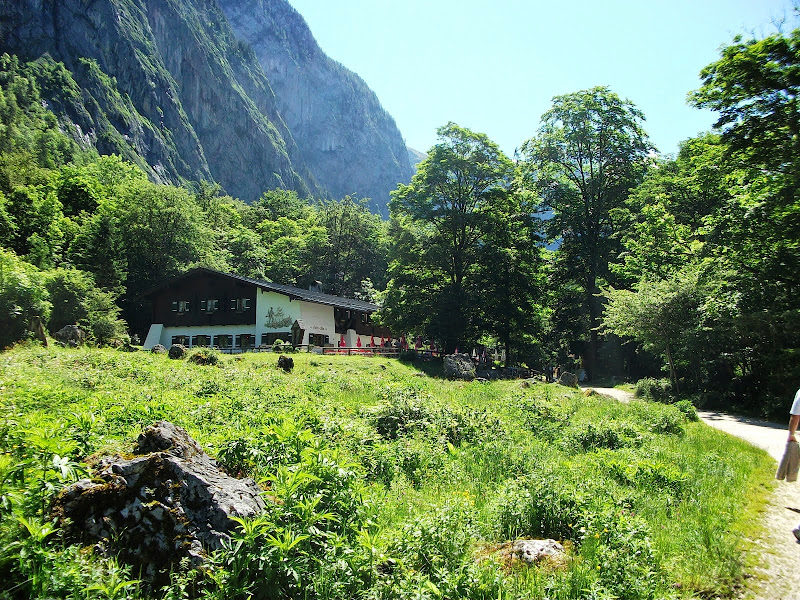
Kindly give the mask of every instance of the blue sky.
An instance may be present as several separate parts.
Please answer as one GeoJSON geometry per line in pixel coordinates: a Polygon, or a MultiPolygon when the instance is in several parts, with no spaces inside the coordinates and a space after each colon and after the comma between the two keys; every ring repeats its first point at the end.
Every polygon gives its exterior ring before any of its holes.
{"type": "Polygon", "coordinates": [[[775,31],[775,23],[785,20],[785,32],[798,25],[789,0],[492,0],[288,0],[306,20],[324,52],[361,76],[394,118],[408,145],[424,152],[436,143],[436,128],[450,121],[486,134],[508,154],[536,133],[541,115],[549,108],[551,97],[603,84],[635,103],[647,118],[645,128],[660,153],[676,153],[679,142],[711,128],[715,114],[687,106],[686,93],[700,86],[699,70],[719,57],[720,46],[730,43],[735,35],[762,37],[775,31]]]}

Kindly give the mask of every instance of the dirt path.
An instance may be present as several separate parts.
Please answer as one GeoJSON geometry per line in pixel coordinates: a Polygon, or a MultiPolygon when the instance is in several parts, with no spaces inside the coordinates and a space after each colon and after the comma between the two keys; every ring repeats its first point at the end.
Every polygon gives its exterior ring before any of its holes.
{"type": "MultiPolygon", "coordinates": [[[[800,600],[800,544],[795,539],[791,531],[800,521],[800,482],[793,484],[776,481],[776,486],[763,513],[764,528],[760,537],[752,540],[754,547],[761,550],[761,555],[752,567],[747,592],[743,597],[754,600],[800,600]]],[[[698,411],[699,416],[708,425],[741,438],[767,451],[777,462],[781,458],[787,439],[787,424],[773,423],[710,411],[698,411]]],[[[598,392],[627,403],[633,394],[612,388],[593,388],[598,392]]]]}

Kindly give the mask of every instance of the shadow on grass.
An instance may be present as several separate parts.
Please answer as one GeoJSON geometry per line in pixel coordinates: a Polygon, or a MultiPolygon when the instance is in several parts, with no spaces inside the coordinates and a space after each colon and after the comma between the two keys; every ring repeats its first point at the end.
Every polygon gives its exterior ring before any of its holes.
{"type": "Polygon", "coordinates": [[[420,360],[419,358],[411,362],[400,361],[404,364],[429,377],[440,379],[444,379],[443,370],[443,363],[441,359],[420,360]]]}

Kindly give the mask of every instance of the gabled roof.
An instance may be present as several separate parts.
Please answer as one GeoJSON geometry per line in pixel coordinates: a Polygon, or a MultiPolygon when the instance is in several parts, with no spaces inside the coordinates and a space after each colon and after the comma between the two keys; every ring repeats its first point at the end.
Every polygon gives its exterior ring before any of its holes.
{"type": "Polygon", "coordinates": [[[196,267],[182,274],[164,281],[143,293],[141,297],[147,297],[183,279],[202,273],[210,274],[231,279],[256,286],[264,290],[275,292],[287,296],[291,299],[297,299],[309,302],[332,306],[349,310],[370,313],[377,311],[380,307],[371,303],[308,290],[292,286],[273,283],[224,272],[204,267],[196,267]]]}

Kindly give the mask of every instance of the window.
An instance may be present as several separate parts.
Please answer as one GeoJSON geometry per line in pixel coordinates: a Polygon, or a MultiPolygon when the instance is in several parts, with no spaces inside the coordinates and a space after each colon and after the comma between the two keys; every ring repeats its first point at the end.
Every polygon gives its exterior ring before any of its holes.
{"type": "Polygon", "coordinates": [[[244,349],[251,348],[255,347],[255,336],[252,334],[241,334],[236,336],[237,346],[244,349]]]}
{"type": "Polygon", "coordinates": [[[238,298],[236,299],[231,299],[230,303],[230,307],[232,311],[239,312],[243,312],[251,308],[251,298],[238,298]]]}
{"type": "Polygon", "coordinates": [[[172,337],[172,344],[180,344],[185,346],[189,346],[190,342],[190,338],[186,335],[176,335],[172,337]]]}
{"type": "Polygon", "coordinates": [[[172,312],[183,313],[189,312],[190,308],[190,301],[186,300],[180,300],[171,302],[171,308],[172,312]]]}
{"type": "Polygon", "coordinates": [[[214,336],[214,345],[220,348],[230,348],[232,345],[232,336],[228,334],[222,334],[214,336]]]}
{"type": "Polygon", "coordinates": [[[316,346],[324,346],[329,344],[329,336],[320,334],[309,334],[309,344],[316,346]]]}
{"type": "Polygon", "coordinates": [[[261,336],[261,344],[264,345],[269,346],[273,345],[275,341],[279,339],[284,342],[290,342],[292,338],[291,332],[279,332],[277,333],[263,333],[261,336]]]}
{"type": "Polygon", "coordinates": [[[211,345],[211,336],[207,335],[197,335],[192,337],[192,346],[197,347],[207,347],[211,345]]]}
{"type": "Polygon", "coordinates": [[[200,312],[212,313],[216,313],[219,309],[219,299],[205,299],[200,300],[199,307],[200,312]]]}

